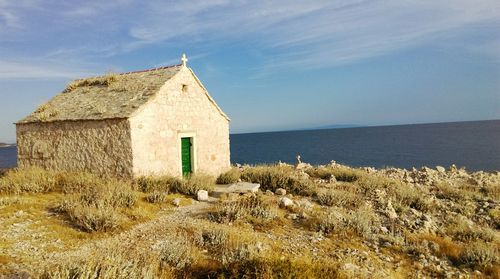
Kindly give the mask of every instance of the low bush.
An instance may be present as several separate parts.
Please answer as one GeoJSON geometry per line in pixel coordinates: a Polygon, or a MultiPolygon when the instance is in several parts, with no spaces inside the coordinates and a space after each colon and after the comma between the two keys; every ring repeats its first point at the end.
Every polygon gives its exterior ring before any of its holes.
{"type": "Polygon", "coordinates": [[[432,200],[431,198],[427,196],[422,192],[412,186],[402,184],[392,190],[390,194],[394,199],[395,203],[415,209],[421,211],[425,213],[432,211],[433,207],[432,200]]]}
{"type": "Polygon", "coordinates": [[[348,182],[354,182],[358,180],[359,178],[363,177],[365,173],[363,171],[346,167],[335,167],[337,168],[332,168],[332,173],[335,177],[337,181],[348,182]]]}
{"type": "Polygon", "coordinates": [[[213,229],[211,230],[206,230],[202,232],[202,245],[206,247],[213,248],[219,248],[225,244],[228,240],[229,237],[227,232],[225,230],[221,229],[213,229]]]}
{"type": "Polygon", "coordinates": [[[354,211],[347,212],[334,210],[320,218],[319,219],[316,226],[318,231],[328,234],[344,234],[351,231],[364,238],[371,238],[375,228],[379,228],[378,220],[375,214],[371,208],[365,207],[364,206],[354,211]]]}
{"type": "Polygon", "coordinates": [[[314,178],[325,179],[329,179],[336,176],[334,176],[334,172],[331,168],[323,167],[318,167],[316,168],[312,168],[308,169],[305,171],[310,177],[314,178]]]}
{"type": "Polygon", "coordinates": [[[480,242],[476,242],[471,245],[460,254],[460,259],[461,263],[467,266],[474,268],[485,268],[490,266],[499,262],[499,258],[497,249],[493,246],[488,245],[480,242]]]}
{"type": "Polygon", "coordinates": [[[194,174],[185,179],[173,179],[171,183],[171,191],[187,195],[196,195],[199,190],[205,190],[210,191],[214,189],[215,185],[215,181],[214,177],[208,175],[202,174],[194,174]]]}
{"type": "Polygon", "coordinates": [[[491,229],[485,228],[479,228],[467,223],[465,220],[459,219],[451,221],[447,228],[447,234],[451,236],[455,240],[465,242],[477,241],[480,240],[486,242],[492,242],[495,237],[495,233],[491,229]]]}
{"type": "Polygon", "coordinates": [[[317,198],[317,202],[322,205],[342,207],[357,207],[360,201],[361,200],[359,196],[353,193],[341,190],[329,190],[318,193],[317,198]]]}
{"type": "Polygon", "coordinates": [[[136,196],[132,189],[130,184],[114,179],[108,179],[102,184],[97,184],[92,187],[83,188],[80,192],[76,193],[76,197],[75,202],[82,205],[101,207],[110,207],[114,208],[121,207],[132,207],[136,201],[136,196]]]}
{"type": "Polygon", "coordinates": [[[41,193],[50,192],[56,190],[57,182],[55,173],[51,172],[35,167],[28,168],[19,168],[8,170],[3,177],[0,177],[0,193],[11,193],[15,194],[26,193],[41,193]]]}
{"type": "Polygon", "coordinates": [[[466,191],[462,191],[457,187],[454,186],[449,183],[445,182],[437,182],[435,186],[436,193],[435,194],[437,198],[451,200],[457,202],[467,198],[468,196],[466,191]]]}
{"type": "Polygon", "coordinates": [[[62,214],[76,227],[87,232],[106,232],[111,231],[119,227],[124,222],[124,218],[120,213],[121,208],[129,208],[135,205],[136,201],[136,196],[131,188],[131,184],[118,180],[112,179],[108,179],[94,184],[87,184],[77,192],[68,196],[54,208],[54,211],[62,214]]]}
{"type": "Polygon", "coordinates": [[[156,191],[146,196],[145,200],[150,203],[164,203],[167,199],[167,197],[165,193],[156,191]]]}
{"type": "Polygon", "coordinates": [[[59,172],[56,176],[58,186],[58,190],[66,194],[71,193],[75,193],[85,191],[91,188],[97,188],[101,185],[106,183],[106,178],[101,178],[94,174],[83,172],[59,172]]]}
{"type": "Polygon", "coordinates": [[[195,260],[192,250],[191,244],[185,239],[177,236],[178,237],[170,237],[164,240],[161,244],[160,256],[160,260],[162,264],[166,264],[177,269],[182,269],[187,267],[191,265],[195,260]]]}
{"type": "Polygon", "coordinates": [[[252,217],[262,219],[273,219],[276,215],[275,209],[273,209],[271,205],[265,202],[262,197],[258,196],[249,196],[244,198],[237,201],[225,202],[221,203],[216,206],[215,211],[209,214],[209,219],[216,222],[221,223],[229,223],[241,219],[248,217],[252,217]]]}
{"type": "Polygon", "coordinates": [[[232,168],[232,169],[226,172],[219,175],[216,181],[217,184],[230,184],[237,183],[240,179],[241,174],[240,170],[236,168],[232,168]]]}
{"type": "Polygon", "coordinates": [[[315,186],[313,182],[307,179],[300,179],[295,172],[295,170],[290,166],[284,166],[274,165],[272,166],[262,166],[252,167],[244,169],[241,175],[242,180],[254,183],[260,183],[262,191],[269,190],[275,192],[279,188],[283,188],[289,193],[308,196],[312,195],[315,191],[315,186]]]}
{"type": "Polygon", "coordinates": [[[140,191],[146,193],[156,192],[160,192],[169,193],[172,184],[177,182],[178,179],[173,177],[167,176],[153,177],[155,176],[143,176],[138,178],[134,181],[135,183],[135,187],[140,191]]]}
{"type": "Polygon", "coordinates": [[[120,255],[107,253],[105,256],[92,257],[85,261],[63,263],[59,263],[55,266],[47,267],[40,277],[42,279],[69,279],[67,278],[78,279],[108,278],[125,279],[133,278],[137,279],[141,278],[148,279],[158,278],[160,274],[158,274],[158,264],[154,261],[139,259],[130,259],[120,255]]]}
{"type": "Polygon", "coordinates": [[[71,208],[66,211],[68,218],[72,223],[74,225],[86,232],[106,232],[111,231],[119,227],[123,222],[122,218],[113,208],[107,207],[78,206],[77,206],[71,208]]]}

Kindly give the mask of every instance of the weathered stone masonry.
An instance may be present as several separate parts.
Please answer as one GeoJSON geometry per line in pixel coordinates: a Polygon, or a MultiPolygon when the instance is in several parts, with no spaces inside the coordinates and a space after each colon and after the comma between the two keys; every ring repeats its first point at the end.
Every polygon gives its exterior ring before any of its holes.
{"type": "Polygon", "coordinates": [[[48,169],[70,171],[87,171],[106,174],[115,174],[128,176],[132,175],[132,156],[129,124],[126,119],[111,119],[107,120],[47,122],[42,125],[34,123],[17,124],[18,167],[37,166],[48,169]]]}

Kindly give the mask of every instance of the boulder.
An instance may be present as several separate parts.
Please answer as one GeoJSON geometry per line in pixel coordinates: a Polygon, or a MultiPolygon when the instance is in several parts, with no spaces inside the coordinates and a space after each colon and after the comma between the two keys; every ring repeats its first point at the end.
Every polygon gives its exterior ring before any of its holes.
{"type": "Polygon", "coordinates": [[[304,198],[305,199],[302,199],[297,202],[298,206],[302,208],[307,211],[311,210],[312,209],[314,205],[308,200],[304,198]]]}
{"type": "Polygon", "coordinates": [[[299,170],[304,170],[313,168],[314,167],[310,164],[301,162],[302,163],[298,163],[296,166],[296,169],[299,170]]]}
{"type": "Polygon", "coordinates": [[[446,169],[444,167],[440,166],[436,166],[436,170],[440,173],[445,173],[446,171],[446,169]]]}
{"type": "Polygon", "coordinates": [[[281,197],[279,200],[279,206],[282,207],[290,207],[294,205],[294,204],[293,200],[290,199],[286,197],[281,197]]]}
{"type": "Polygon", "coordinates": [[[208,199],[208,192],[205,190],[199,190],[197,193],[197,200],[200,201],[207,201],[208,199]]]}
{"type": "Polygon", "coordinates": [[[286,195],[286,190],[282,188],[277,188],[279,189],[276,189],[275,193],[276,195],[280,195],[282,196],[286,195]]]}

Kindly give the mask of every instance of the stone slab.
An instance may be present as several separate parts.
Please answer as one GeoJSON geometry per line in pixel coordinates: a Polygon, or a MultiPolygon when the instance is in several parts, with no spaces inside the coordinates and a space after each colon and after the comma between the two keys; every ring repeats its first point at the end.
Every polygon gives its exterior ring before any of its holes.
{"type": "Polygon", "coordinates": [[[240,194],[245,193],[254,193],[258,191],[260,187],[260,184],[256,183],[242,182],[232,184],[228,185],[217,185],[212,193],[213,197],[217,197],[223,194],[236,193],[240,194]]]}

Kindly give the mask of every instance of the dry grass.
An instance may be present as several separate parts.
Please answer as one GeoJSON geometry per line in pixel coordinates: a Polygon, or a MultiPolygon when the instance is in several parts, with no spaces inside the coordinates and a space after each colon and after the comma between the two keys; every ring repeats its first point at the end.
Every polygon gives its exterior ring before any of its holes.
{"type": "Polygon", "coordinates": [[[131,188],[131,184],[122,183],[118,180],[111,179],[103,183],[89,184],[74,194],[70,195],[67,199],[62,201],[53,209],[57,212],[65,215],[72,224],[86,232],[91,232],[98,231],[105,232],[113,230],[119,227],[124,221],[124,216],[119,212],[123,208],[129,208],[135,205],[137,199],[135,194],[131,188]]]}
{"type": "Polygon", "coordinates": [[[263,191],[267,190],[274,191],[279,188],[283,188],[289,193],[300,195],[309,196],[314,193],[315,185],[311,180],[298,178],[292,166],[288,166],[272,165],[270,166],[263,166],[249,167],[244,169],[241,175],[242,180],[254,183],[259,183],[263,191]]]}
{"type": "Polygon", "coordinates": [[[322,205],[341,207],[354,208],[358,206],[360,201],[361,201],[361,197],[354,193],[346,191],[332,189],[334,190],[326,190],[321,192],[317,194],[317,202],[322,205]]]}
{"type": "Polygon", "coordinates": [[[81,87],[96,86],[109,86],[113,83],[117,82],[118,80],[118,75],[113,73],[109,73],[105,75],[98,77],[83,79],[73,81],[69,83],[63,92],[64,93],[66,93],[72,91],[77,88],[81,87]]]}
{"type": "Polygon", "coordinates": [[[485,243],[479,242],[475,242],[466,249],[460,254],[460,259],[461,263],[465,265],[470,267],[483,269],[494,265],[499,263],[499,252],[496,248],[489,245],[485,243]]]}
{"type": "Polygon", "coordinates": [[[147,259],[131,259],[120,254],[116,254],[107,254],[104,256],[99,256],[93,259],[89,259],[86,261],[62,263],[46,269],[39,278],[44,279],[66,279],[71,278],[77,279],[112,278],[122,279],[139,278],[151,279],[160,277],[161,273],[159,271],[158,262],[147,259]]]}
{"type": "Polygon", "coordinates": [[[435,235],[427,234],[418,236],[419,239],[428,241],[429,243],[433,243],[437,244],[438,250],[434,253],[440,257],[446,257],[453,262],[458,263],[460,255],[463,251],[463,247],[458,244],[454,242],[450,239],[435,235]]]}
{"type": "Polygon", "coordinates": [[[57,182],[58,182],[55,174],[51,172],[48,172],[40,168],[32,167],[33,168],[17,169],[8,170],[3,177],[0,177],[0,193],[10,194],[31,193],[44,193],[56,190],[57,182]]]}
{"type": "Polygon", "coordinates": [[[318,217],[316,224],[317,230],[326,234],[344,235],[345,236],[352,232],[360,236],[368,239],[373,237],[374,229],[378,227],[378,221],[376,216],[372,209],[366,206],[362,206],[354,211],[347,212],[341,209],[335,209],[324,215],[318,217]]]}
{"type": "Polygon", "coordinates": [[[240,180],[241,172],[240,170],[236,168],[232,168],[232,169],[226,172],[219,175],[216,181],[217,184],[229,184],[236,183],[240,180]]]}
{"type": "Polygon", "coordinates": [[[266,219],[268,220],[273,218],[277,215],[275,214],[276,208],[270,204],[264,201],[264,199],[259,195],[252,195],[245,198],[236,201],[224,202],[217,205],[214,211],[209,214],[209,219],[218,223],[230,223],[250,217],[261,219],[266,219]]]}
{"type": "MultiPolygon", "coordinates": [[[[107,247],[110,251],[89,260],[58,264],[47,268],[43,278],[96,278],[95,272],[111,278],[300,278],[358,278],[375,277],[383,273],[386,278],[396,274],[412,274],[415,262],[425,257],[429,263],[422,271],[425,275],[432,266],[433,256],[445,262],[451,270],[462,272],[477,269],[487,275],[498,274],[498,243],[495,231],[491,230],[499,216],[495,202],[480,185],[452,184],[413,186],[381,175],[344,167],[318,167],[307,170],[310,179],[301,171],[287,165],[273,165],[233,169],[217,178],[218,183],[229,183],[239,179],[259,183],[262,191],[283,188],[294,195],[287,196],[298,204],[306,200],[314,205],[306,207],[278,208],[279,197],[269,194],[245,195],[233,200],[219,202],[204,212],[193,213],[187,223],[177,223],[171,228],[157,228],[166,234],[158,239],[153,249],[139,250],[111,257],[115,247],[107,247]],[[471,204],[477,215],[466,215],[461,218],[443,218],[442,209],[446,206],[453,210],[453,216],[460,216],[463,204],[471,204]],[[392,223],[386,213],[388,200],[392,201],[399,217],[392,223]],[[381,258],[380,255],[393,257],[392,263],[381,258]],[[422,224],[429,220],[432,231],[422,224]],[[363,264],[373,268],[368,274],[363,264]],[[401,265],[390,272],[396,261],[401,265]]],[[[25,218],[50,218],[55,224],[41,223],[60,238],[69,242],[90,237],[112,237],[116,231],[125,232],[131,225],[153,218],[155,213],[172,206],[166,202],[175,197],[188,201],[200,189],[212,190],[216,179],[205,175],[194,175],[185,179],[169,177],[144,177],[133,180],[105,178],[83,173],[46,172],[39,169],[12,170],[0,178],[0,219],[31,207],[33,199],[51,198],[31,210],[38,213],[25,218]],[[47,207],[53,208],[58,214],[47,216],[47,207]]],[[[15,243],[0,242],[0,247],[12,247],[15,243]]],[[[11,262],[15,258],[3,257],[0,261],[11,262]]],[[[439,272],[431,276],[441,276],[439,272]]]]}
{"type": "Polygon", "coordinates": [[[140,177],[134,181],[135,186],[138,190],[146,193],[159,192],[167,193],[172,192],[193,196],[196,195],[199,190],[204,190],[211,191],[215,186],[215,180],[212,176],[204,174],[194,174],[185,179],[167,176],[157,177],[140,177]]]}
{"type": "Polygon", "coordinates": [[[479,228],[474,225],[468,224],[465,220],[458,218],[460,219],[455,219],[450,222],[447,227],[447,234],[451,236],[455,240],[465,242],[477,241],[492,242],[495,238],[495,232],[488,228],[479,228]]]}
{"type": "Polygon", "coordinates": [[[160,192],[156,191],[146,196],[145,200],[150,203],[162,203],[166,202],[167,198],[167,194],[162,192],[160,192]]]}

